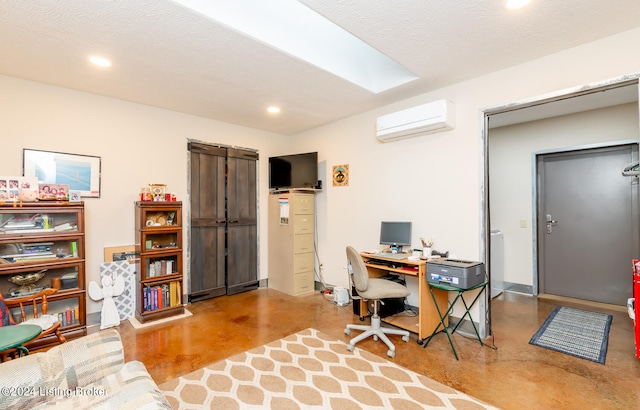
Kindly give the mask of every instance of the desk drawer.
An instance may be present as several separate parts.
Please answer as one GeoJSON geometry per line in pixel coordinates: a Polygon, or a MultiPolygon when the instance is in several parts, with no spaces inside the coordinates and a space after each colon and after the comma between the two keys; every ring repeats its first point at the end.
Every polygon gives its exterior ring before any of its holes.
{"type": "Polygon", "coordinates": [[[302,272],[309,271],[313,272],[314,268],[314,252],[307,253],[295,254],[293,258],[293,272],[298,273],[302,272]]]}
{"type": "Polygon", "coordinates": [[[298,234],[293,236],[293,248],[294,254],[314,252],[314,234],[298,234]]]}
{"type": "Polygon", "coordinates": [[[314,275],[313,271],[309,271],[311,272],[306,272],[294,274],[294,279],[293,294],[295,295],[305,293],[314,292],[314,275]]]}
{"type": "Polygon", "coordinates": [[[294,215],[293,218],[294,234],[298,234],[313,233],[314,231],[314,215],[294,215]]]}

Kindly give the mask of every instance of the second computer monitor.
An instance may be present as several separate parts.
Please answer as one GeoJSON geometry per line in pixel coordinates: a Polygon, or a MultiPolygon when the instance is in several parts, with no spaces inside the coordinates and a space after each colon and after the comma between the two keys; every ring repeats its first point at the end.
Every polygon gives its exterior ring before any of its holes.
{"type": "Polygon", "coordinates": [[[411,222],[398,222],[384,221],[381,222],[380,237],[380,244],[388,245],[393,249],[394,247],[399,248],[398,251],[401,252],[403,246],[410,246],[411,242],[412,226],[411,222]]]}

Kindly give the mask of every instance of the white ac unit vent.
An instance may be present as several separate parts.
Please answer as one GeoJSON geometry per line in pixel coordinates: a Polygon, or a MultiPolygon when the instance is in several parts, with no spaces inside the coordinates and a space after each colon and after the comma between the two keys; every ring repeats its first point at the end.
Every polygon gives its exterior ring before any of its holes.
{"type": "Polygon", "coordinates": [[[377,138],[383,142],[391,142],[403,139],[450,130],[455,128],[455,105],[451,101],[445,100],[440,100],[382,116],[377,118],[377,138]]]}

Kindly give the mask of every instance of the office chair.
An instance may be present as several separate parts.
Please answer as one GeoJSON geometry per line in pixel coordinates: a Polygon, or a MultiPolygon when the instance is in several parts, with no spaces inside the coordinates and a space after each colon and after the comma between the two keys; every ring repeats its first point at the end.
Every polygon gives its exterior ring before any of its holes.
{"type": "Polygon", "coordinates": [[[381,319],[378,314],[378,304],[381,303],[381,299],[390,298],[400,298],[408,296],[410,292],[405,286],[388,280],[376,278],[369,278],[367,269],[359,253],[353,247],[347,246],[346,251],[348,262],[348,269],[352,279],[352,282],[359,296],[365,300],[373,301],[373,312],[370,326],[351,324],[348,323],[344,331],[346,335],[350,334],[352,329],[365,331],[363,333],[351,339],[347,348],[349,351],[353,351],[356,343],[372,335],[375,340],[381,339],[389,348],[387,355],[392,358],[395,356],[395,347],[386,334],[402,335],[402,341],[409,342],[409,331],[397,329],[381,327],[381,319]]]}

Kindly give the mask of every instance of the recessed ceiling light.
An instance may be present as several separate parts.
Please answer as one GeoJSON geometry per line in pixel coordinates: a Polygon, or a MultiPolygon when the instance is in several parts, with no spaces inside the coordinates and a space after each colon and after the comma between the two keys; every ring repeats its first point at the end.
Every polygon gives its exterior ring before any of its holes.
{"type": "Polygon", "coordinates": [[[270,106],[272,107],[268,107],[267,111],[270,113],[275,114],[280,112],[280,108],[275,106],[270,106]]]}
{"type": "Polygon", "coordinates": [[[505,7],[510,10],[513,10],[521,8],[525,6],[530,3],[531,0],[507,0],[505,7]]]}
{"type": "Polygon", "coordinates": [[[89,59],[92,64],[102,67],[109,67],[112,65],[110,60],[107,59],[103,57],[97,56],[91,56],[89,59]]]}
{"type": "Polygon", "coordinates": [[[280,0],[276,1],[250,0],[239,1],[235,0],[173,0],[181,5],[206,16],[245,35],[313,65],[374,93],[379,93],[407,83],[416,80],[417,76],[401,65],[297,0],[280,0]]]}

